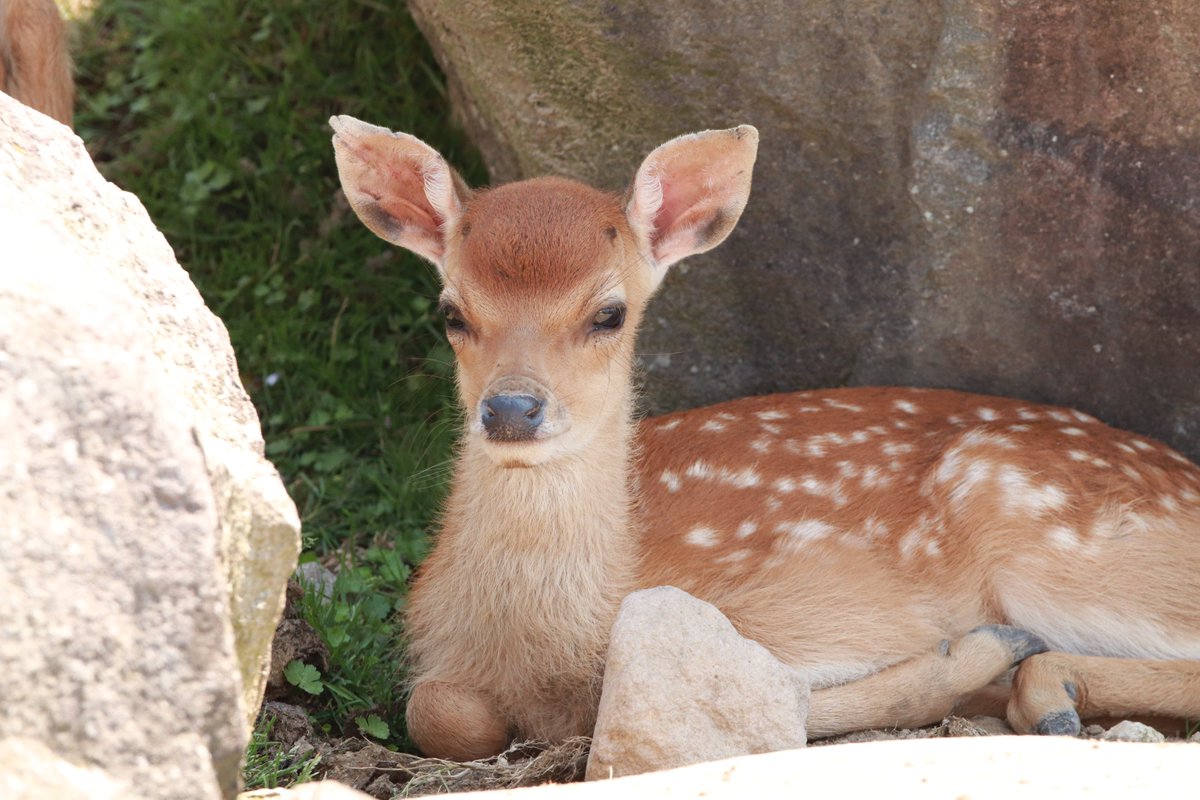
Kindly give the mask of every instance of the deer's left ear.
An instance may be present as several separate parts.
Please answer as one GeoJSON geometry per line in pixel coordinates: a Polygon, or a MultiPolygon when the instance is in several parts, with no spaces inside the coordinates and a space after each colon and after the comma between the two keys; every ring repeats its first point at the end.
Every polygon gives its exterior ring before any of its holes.
{"type": "Polygon", "coordinates": [[[688,256],[707,251],[721,243],[734,228],[748,200],[758,141],[758,131],[748,124],[733,129],[708,131],[681,136],[658,147],[643,162],[628,193],[626,215],[643,251],[653,264],[655,287],[662,280],[669,266],[688,256]]]}

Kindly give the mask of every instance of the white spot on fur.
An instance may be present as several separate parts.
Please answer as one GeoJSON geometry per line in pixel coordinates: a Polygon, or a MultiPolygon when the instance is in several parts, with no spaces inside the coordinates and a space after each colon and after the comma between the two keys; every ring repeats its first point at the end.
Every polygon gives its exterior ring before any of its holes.
{"type": "Polygon", "coordinates": [[[964,424],[964,421],[960,415],[950,415],[948,418],[948,422],[953,425],[960,426],[964,424]]]}
{"type": "Polygon", "coordinates": [[[870,432],[863,430],[859,430],[851,434],[849,438],[852,443],[860,444],[870,440],[870,432]]]}
{"type": "Polygon", "coordinates": [[[671,470],[664,470],[659,479],[666,487],[669,492],[674,493],[679,491],[682,484],[678,475],[671,470]]]}
{"type": "Polygon", "coordinates": [[[817,407],[804,405],[806,406],[801,406],[796,409],[799,413],[817,413],[821,411],[821,409],[817,407]]]}
{"type": "Polygon", "coordinates": [[[909,531],[900,539],[899,546],[900,553],[902,558],[907,560],[916,552],[918,548],[923,546],[925,542],[924,537],[927,530],[922,527],[918,526],[909,531]]]}
{"type": "Polygon", "coordinates": [[[960,504],[966,500],[979,484],[992,479],[994,469],[994,465],[986,461],[973,461],[962,470],[961,477],[955,484],[949,495],[953,503],[960,504]]]}
{"type": "Polygon", "coordinates": [[[759,473],[750,467],[748,467],[736,472],[723,468],[719,472],[719,479],[723,482],[737,488],[743,489],[758,486],[761,480],[759,473]]]}
{"type": "Polygon", "coordinates": [[[1071,415],[1064,411],[1058,410],[1051,410],[1046,413],[1048,417],[1055,421],[1065,423],[1070,423],[1072,419],[1071,415]]]}
{"type": "Polygon", "coordinates": [[[776,531],[787,535],[789,541],[799,544],[803,544],[824,539],[836,532],[834,526],[819,520],[800,520],[784,522],[777,525],[776,531]]]}
{"type": "Polygon", "coordinates": [[[760,437],[750,443],[750,447],[757,452],[765,454],[770,451],[772,443],[771,439],[767,437],[760,437]]]}
{"type": "Polygon", "coordinates": [[[1170,458],[1176,461],[1191,466],[1192,462],[1181,454],[1172,450],[1168,450],[1166,454],[1170,458]]]}
{"type": "Polygon", "coordinates": [[[785,477],[777,479],[773,484],[776,491],[783,493],[790,493],[796,490],[796,484],[794,480],[785,477]]]}
{"type": "Polygon", "coordinates": [[[919,409],[916,405],[906,400],[897,400],[893,402],[893,407],[904,413],[910,414],[914,414],[918,413],[919,409]]]}
{"type": "Polygon", "coordinates": [[[1098,423],[1097,419],[1083,412],[1076,410],[1072,410],[1071,413],[1075,420],[1082,423],[1093,424],[1098,423]]]}
{"type": "Polygon", "coordinates": [[[738,416],[728,412],[720,412],[715,415],[716,419],[722,420],[728,422],[732,421],[736,421],[740,418],[738,416]]]}
{"type": "Polygon", "coordinates": [[[865,488],[883,488],[891,484],[893,479],[891,476],[885,474],[877,467],[873,465],[866,468],[862,475],[862,482],[865,488]]]}
{"type": "Polygon", "coordinates": [[[704,526],[699,526],[692,529],[686,534],[684,538],[687,543],[700,547],[710,548],[716,545],[718,538],[718,533],[714,529],[704,526]]]}
{"type": "Polygon", "coordinates": [[[1131,455],[1137,455],[1137,451],[1127,444],[1123,442],[1116,443],[1116,447],[1124,452],[1131,455]]]}
{"type": "Polygon", "coordinates": [[[681,423],[681,418],[676,418],[656,426],[656,431],[670,431],[676,429],[681,423]]]}
{"type": "Polygon", "coordinates": [[[1128,464],[1121,464],[1121,471],[1132,480],[1141,483],[1144,479],[1141,473],[1128,464]]]}
{"type": "Polygon", "coordinates": [[[1007,430],[1014,432],[1027,432],[1031,430],[1031,426],[1023,424],[1015,424],[1007,426],[1007,430]]]}
{"type": "Polygon", "coordinates": [[[867,431],[873,434],[882,436],[888,433],[887,429],[878,425],[874,425],[867,428],[867,431]]]}
{"type": "Polygon", "coordinates": [[[1017,415],[1021,420],[1030,421],[1035,421],[1041,419],[1041,415],[1038,413],[1026,408],[1017,409],[1017,415]]]}
{"type": "Polygon", "coordinates": [[[887,456],[891,457],[912,452],[915,448],[913,445],[901,442],[885,442],[882,447],[882,452],[887,456]]]}
{"type": "Polygon", "coordinates": [[[780,410],[767,410],[765,411],[756,412],[757,418],[764,421],[770,421],[784,419],[788,417],[787,413],[780,410]]]}
{"type": "Polygon", "coordinates": [[[1088,435],[1082,429],[1075,427],[1060,428],[1060,432],[1069,436],[1080,437],[1088,435]]]}
{"type": "Polygon", "coordinates": [[[900,429],[910,429],[911,425],[907,422],[903,420],[896,420],[892,423],[895,428],[900,429]]]}
{"type": "Polygon", "coordinates": [[[715,419],[713,419],[706,422],[700,429],[701,431],[712,432],[723,432],[726,428],[724,423],[715,419]]]}
{"type": "Polygon", "coordinates": [[[715,559],[713,563],[724,563],[735,564],[744,561],[752,555],[752,551],[744,549],[732,551],[725,555],[715,559]]]}
{"type": "Polygon", "coordinates": [[[854,404],[846,403],[830,398],[826,398],[822,401],[829,407],[852,412],[859,412],[864,411],[862,407],[854,404]]]}
{"type": "Polygon", "coordinates": [[[984,421],[994,421],[999,418],[999,414],[993,409],[985,407],[977,408],[977,416],[984,421]]]}
{"type": "Polygon", "coordinates": [[[709,464],[702,460],[697,460],[687,469],[686,474],[689,477],[703,479],[707,479],[713,477],[713,469],[709,464]]]}
{"type": "Polygon", "coordinates": [[[758,523],[753,520],[746,520],[740,523],[735,533],[736,537],[740,539],[744,539],[754,534],[758,528],[758,523]]]}
{"type": "Polygon", "coordinates": [[[765,502],[766,507],[771,511],[777,511],[782,507],[783,503],[776,495],[770,495],[765,502]]]}
{"type": "Polygon", "coordinates": [[[1065,526],[1053,526],[1047,532],[1047,539],[1051,545],[1061,550],[1070,550],[1078,548],[1081,543],[1077,532],[1072,528],[1065,526]]]}
{"type": "Polygon", "coordinates": [[[1050,484],[1036,485],[1029,474],[1012,465],[1006,465],[999,468],[997,475],[999,484],[1004,491],[1006,505],[1010,507],[1019,507],[1035,513],[1060,510],[1067,503],[1067,495],[1063,490],[1050,484]]]}
{"type": "Polygon", "coordinates": [[[782,431],[781,426],[771,423],[764,422],[759,427],[765,432],[774,435],[779,435],[782,431]]]}
{"type": "Polygon", "coordinates": [[[858,476],[860,471],[858,466],[852,462],[848,461],[841,461],[837,463],[837,465],[840,474],[845,478],[853,478],[858,476]]]}
{"type": "Polygon", "coordinates": [[[1132,443],[1134,447],[1141,451],[1146,452],[1153,450],[1153,446],[1149,443],[1143,440],[1133,440],[1132,443]]]}
{"type": "Polygon", "coordinates": [[[1175,497],[1168,495],[1163,495],[1158,498],[1158,502],[1168,513],[1173,513],[1179,510],[1179,504],[1175,497]]]}

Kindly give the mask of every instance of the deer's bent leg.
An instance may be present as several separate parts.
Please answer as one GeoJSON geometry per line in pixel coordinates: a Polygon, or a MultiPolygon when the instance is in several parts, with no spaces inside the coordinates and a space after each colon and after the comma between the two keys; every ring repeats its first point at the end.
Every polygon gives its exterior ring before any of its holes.
{"type": "Polygon", "coordinates": [[[809,738],[817,738],[863,729],[887,727],[915,727],[938,722],[953,710],[960,700],[988,685],[1027,657],[1046,651],[1046,644],[1038,637],[1019,628],[988,624],[974,630],[952,642],[943,642],[938,651],[910,659],[855,682],[816,691],[812,695],[808,723],[809,738]]]}
{"type": "Polygon", "coordinates": [[[491,697],[465,685],[433,680],[417,682],[413,688],[406,711],[407,723],[410,735],[423,754],[432,757],[461,761],[467,761],[494,756],[503,751],[510,739],[507,723],[497,710],[491,697]]]}
{"type": "Polygon", "coordinates": [[[1200,660],[1155,660],[1086,656],[1061,653],[1045,653],[1031,658],[1022,664],[1015,675],[1008,713],[1010,723],[1018,732],[1027,733],[1077,735],[1082,719],[1105,717],[1123,718],[1141,715],[1160,715],[1179,719],[1200,717],[1200,660]]]}

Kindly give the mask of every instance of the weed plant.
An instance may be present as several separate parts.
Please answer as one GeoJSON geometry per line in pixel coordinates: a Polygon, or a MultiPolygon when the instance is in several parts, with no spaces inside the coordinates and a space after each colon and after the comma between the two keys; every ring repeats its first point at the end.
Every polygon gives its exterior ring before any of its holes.
{"type": "Polygon", "coordinates": [[[449,124],[444,84],[403,3],[366,0],[98,0],[90,16],[77,21],[78,130],[105,176],[141,199],[208,303],[228,327],[243,379],[263,422],[266,445],[303,517],[305,559],[340,560],[342,566],[332,603],[305,600],[303,611],[325,639],[332,656],[329,669],[317,679],[317,725],[330,733],[367,729],[392,746],[405,746],[398,672],[400,634],[397,619],[410,569],[422,557],[431,520],[443,496],[457,419],[452,409],[452,357],[436,317],[436,280],[431,267],[371,236],[339,197],[327,118],[340,112],[415,134],[443,153],[475,184],[485,182],[479,160],[449,124]]]}

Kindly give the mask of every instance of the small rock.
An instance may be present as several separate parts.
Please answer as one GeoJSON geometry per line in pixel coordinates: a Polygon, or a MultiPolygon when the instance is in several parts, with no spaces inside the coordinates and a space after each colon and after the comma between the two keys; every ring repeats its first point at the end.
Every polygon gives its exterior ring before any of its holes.
{"type": "Polygon", "coordinates": [[[989,716],[976,716],[969,719],[980,732],[976,734],[989,736],[1000,735],[1012,735],[1015,733],[1012,728],[1005,720],[989,716]]]}
{"type": "Polygon", "coordinates": [[[742,638],[718,609],[674,587],[660,587],[630,594],[622,604],[612,632],[599,710],[586,776],[588,780],[635,774],[742,755],[805,747],[810,684],[799,672],[779,661],[758,643],[742,638]]]}
{"type": "Polygon", "coordinates": [[[336,575],[317,561],[310,561],[298,566],[292,576],[306,587],[311,587],[327,603],[332,599],[336,575]]]}
{"type": "Polygon", "coordinates": [[[1190,736],[1186,741],[1200,744],[1200,730],[1190,736]]]}
{"type": "Polygon", "coordinates": [[[1083,729],[1083,733],[1086,738],[1100,738],[1106,733],[1106,729],[1102,726],[1097,724],[1090,724],[1083,729]]]}
{"type": "Polygon", "coordinates": [[[285,703],[268,701],[263,705],[262,714],[275,719],[271,732],[271,739],[279,743],[286,749],[290,749],[299,744],[308,744],[307,750],[312,750],[311,742],[316,735],[307,713],[303,708],[285,703]]]}
{"type": "Polygon", "coordinates": [[[1165,736],[1160,732],[1146,724],[1130,721],[1122,721],[1111,728],[1099,738],[1109,741],[1161,743],[1165,741],[1165,736]]]}

